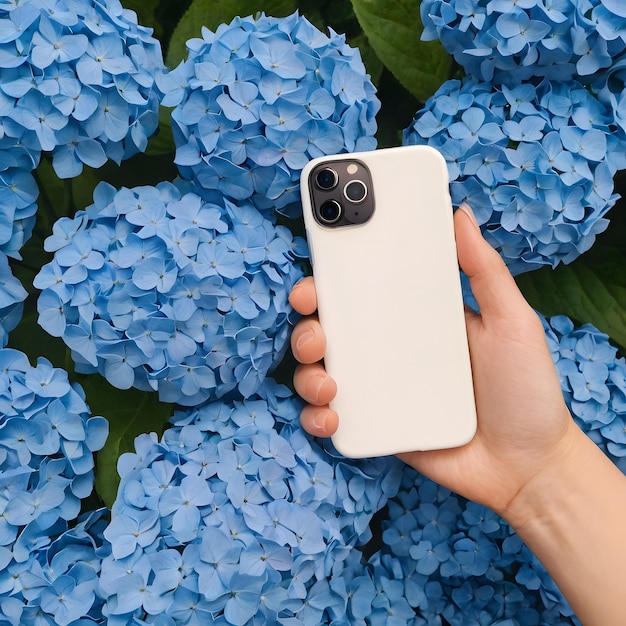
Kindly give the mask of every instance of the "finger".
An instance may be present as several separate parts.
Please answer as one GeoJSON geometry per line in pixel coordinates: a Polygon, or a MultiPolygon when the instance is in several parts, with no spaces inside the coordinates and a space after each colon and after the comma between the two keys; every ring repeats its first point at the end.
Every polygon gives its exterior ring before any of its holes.
{"type": "Polygon", "coordinates": [[[300,418],[302,427],[311,435],[321,437],[327,437],[331,436],[336,432],[338,425],[338,417],[337,413],[326,405],[321,407],[312,405],[306,405],[302,411],[300,418]]]}
{"type": "Polygon", "coordinates": [[[458,258],[461,269],[468,275],[471,287],[484,321],[491,317],[515,317],[532,310],[522,295],[508,269],[498,254],[483,237],[472,211],[467,205],[461,205],[454,215],[455,231],[458,258]]]}
{"type": "Polygon", "coordinates": [[[308,317],[300,321],[294,328],[291,338],[291,345],[294,356],[300,363],[309,364],[319,361],[323,358],[326,350],[326,337],[316,317],[308,317]]]}
{"type": "Polygon", "coordinates": [[[289,301],[296,311],[303,315],[311,315],[317,308],[317,301],[313,277],[309,276],[300,280],[293,288],[289,297],[289,301]]]}
{"type": "Polygon", "coordinates": [[[319,406],[329,404],[336,395],[337,387],[335,382],[326,372],[321,364],[317,363],[313,364],[301,365],[296,368],[294,375],[294,385],[297,392],[307,403],[319,406]]]}

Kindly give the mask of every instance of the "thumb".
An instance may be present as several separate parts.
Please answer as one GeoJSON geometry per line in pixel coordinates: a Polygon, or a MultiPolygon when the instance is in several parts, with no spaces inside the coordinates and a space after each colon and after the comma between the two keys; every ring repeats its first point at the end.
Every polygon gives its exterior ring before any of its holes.
{"type": "Polygon", "coordinates": [[[512,276],[500,256],[483,237],[472,211],[468,205],[462,204],[455,213],[454,220],[458,260],[461,268],[468,276],[472,290],[479,307],[484,322],[491,317],[515,317],[532,310],[519,290],[512,276]]]}

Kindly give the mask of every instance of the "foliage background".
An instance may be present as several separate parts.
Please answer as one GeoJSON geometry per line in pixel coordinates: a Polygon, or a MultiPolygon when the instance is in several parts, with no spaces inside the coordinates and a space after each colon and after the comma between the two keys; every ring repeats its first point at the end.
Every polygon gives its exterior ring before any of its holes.
{"type": "MultiPolygon", "coordinates": [[[[199,35],[199,23],[213,29],[237,15],[245,16],[262,10],[268,15],[287,16],[297,9],[323,31],[330,27],[347,35],[348,43],[359,48],[368,71],[377,87],[382,106],[378,117],[378,147],[401,145],[401,131],[410,124],[414,114],[446,79],[462,75],[459,69],[438,42],[420,42],[419,2],[414,0],[233,0],[125,0],[124,5],[136,11],[140,24],[153,26],[170,70],[186,57],[185,40],[199,35]]],[[[611,225],[589,251],[567,266],[561,264],[555,271],[548,267],[518,276],[518,283],[533,306],[546,316],[565,313],[578,324],[590,322],[607,333],[622,352],[626,345],[626,224],[620,200],[608,215],[611,225]]],[[[93,413],[105,415],[110,423],[110,435],[106,448],[97,455],[96,492],[84,505],[87,510],[103,504],[110,506],[114,500],[117,486],[116,462],[122,452],[131,450],[135,435],[163,429],[173,410],[170,405],[159,402],[156,395],[135,390],[122,391],[113,388],[100,376],[75,374],[68,350],[61,340],[48,336],[36,323],[36,291],[31,288],[22,323],[11,333],[9,346],[24,351],[33,362],[41,355],[48,357],[54,365],[65,368],[84,387],[93,413]]],[[[73,214],[91,203],[93,189],[102,179],[117,187],[156,183],[176,177],[169,109],[161,108],[160,133],[150,140],[148,151],[118,165],[110,163],[97,170],[86,167],[80,177],[62,181],[56,177],[49,160],[43,159],[35,174],[40,188],[39,211],[34,235],[22,250],[24,262],[12,262],[13,271],[25,287],[30,286],[37,270],[50,260],[41,243],[50,234],[52,225],[60,216],[73,214]]],[[[294,361],[287,355],[276,377],[289,385],[294,361]]],[[[626,194],[626,176],[617,175],[616,193],[626,194]]]]}

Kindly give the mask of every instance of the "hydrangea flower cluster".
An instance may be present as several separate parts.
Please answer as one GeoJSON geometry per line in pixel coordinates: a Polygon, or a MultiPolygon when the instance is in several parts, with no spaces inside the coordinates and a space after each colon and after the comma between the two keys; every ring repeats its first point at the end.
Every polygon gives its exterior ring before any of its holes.
{"type": "Polygon", "coordinates": [[[403,611],[396,624],[425,625],[445,623],[451,626],[478,626],[482,624],[522,625],[527,626],[578,624],[570,607],[544,568],[504,520],[482,505],[466,500],[418,474],[406,466],[399,494],[388,503],[389,517],[383,522],[382,547],[369,561],[371,583],[384,579],[389,605],[397,606],[403,611]]]}
{"type": "Polygon", "coordinates": [[[376,114],[380,105],[358,50],[347,45],[344,36],[331,31],[327,37],[303,17],[295,13],[287,18],[258,17],[238,18],[212,32],[203,27],[203,38],[188,41],[189,57],[179,67],[159,79],[159,86],[165,94],[162,104],[176,107],[172,113],[173,129],[177,148],[175,161],[182,176],[192,179],[205,190],[205,197],[212,201],[217,194],[237,201],[248,199],[261,210],[276,208],[282,209],[299,202],[299,173],[311,158],[346,151],[375,149],[376,114]]]}
{"type": "Polygon", "coordinates": [[[0,150],[0,199],[3,209],[0,218],[0,253],[21,260],[20,249],[31,236],[34,225],[39,191],[31,172],[39,165],[42,151],[52,153],[54,169],[60,178],[71,178],[81,173],[84,164],[100,168],[109,157],[117,162],[147,147],[147,138],[157,130],[160,93],[156,89],[154,75],[164,69],[160,43],[151,36],[151,30],[138,25],[135,13],[123,8],[118,0],[82,0],[62,1],[34,0],[29,2],[4,2],[0,8],[0,150]]]}
{"type": "Polygon", "coordinates": [[[417,123],[405,131],[405,140],[410,143],[432,142],[441,129],[446,134],[450,124],[453,142],[443,148],[450,165],[451,180],[462,183],[456,199],[476,202],[483,215],[483,231],[500,251],[514,273],[573,260],[592,245],[595,235],[608,225],[602,217],[614,203],[612,178],[616,171],[626,167],[622,152],[613,148],[626,140],[626,101],[624,95],[626,52],[626,10],[617,0],[560,0],[548,4],[531,0],[425,0],[421,4],[424,39],[439,38],[469,76],[460,88],[454,83],[444,85],[416,116],[417,123]],[[457,159],[465,156],[454,143],[468,138],[474,137],[466,179],[456,180],[459,173],[457,159]],[[490,115],[474,111],[470,98],[476,92],[491,93],[490,115]],[[506,122],[503,159],[493,147],[496,125],[506,122]],[[515,181],[518,177],[528,178],[528,170],[537,175],[535,192],[515,181]],[[542,146],[532,159],[529,144],[542,146]],[[589,190],[589,182],[598,186],[599,193],[589,190]],[[547,123],[542,126],[538,117],[544,117],[547,123]],[[549,211],[546,201],[556,209],[549,211]]]}
{"type": "Polygon", "coordinates": [[[423,0],[419,6],[424,27],[422,38],[426,40],[439,39],[460,65],[476,80],[505,84],[542,76],[552,79],[567,80],[577,77],[587,83],[595,81],[598,74],[623,57],[626,49],[626,10],[621,0],[560,0],[547,3],[539,0],[423,0]]]}
{"type": "Polygon", "coordinates": [[[469,203],[489,242],[498,249],[514,274],[545,264],[568,263],[589,248],[608,223],[604,216],[618,198],[613,192],[613,176],[617,170],[625,167],[621,137],[615,135],[611,110],[600,103],[585,87],[575,82],[543,81],[536,86],[528,83],[509,88],[505,86],[499,87],[466,78],[446,82],[417,115],[411,127],[405,130],[403,139],[406,144],[425,143],[438,149],[445,156],[448,166],[453,204],[469,203]]]}
{"type": "Polygon", "coordinates": [[[245,397],[250,396],[282,355],[288,339],[290,308],[287,299],[292,287],[304,274],[294,261],[308,253],[303,239],[293,237],[289,230],[265,218],[252,206],[224,201],[219,205],[205,202],[183,184],[166,183],[116,191],[111,185],[101,182],[94,192],[94,203],[71,218],[62,218],[53,226],[53,233],[45,242],[45,249],[54,253],[54,259],[38,273],[33,284],[42,291],[38,299],[39,322],[50,335],[61,337],[71,349],[78,372],[100,372],[114,387],[158,390],[161,401],[192,405],[236,390],[245,397]]]}
{"type": "Polygon", "coordinates": [[[7,552],[2,552],[0,578],[0,618],[3,624],[14,626],[30,624],[53,624],[57,626],[85,626],[96,623],[103,624],[102,609],[103,601],[96,594],[101,559],[108,553],[109,547],[104,540],[102,533],[106,525],[106,510],[102,509],[84,515],[75,520],[70,529],[66,523],[54,525],[58,535],[50,539],[38,537],[36,542],[30,538],[34,546],[26,560],[18,562],[9,558],[7,552]]]}
{"type": "MultiPolygon", "coordinates": [[[[108,423],[103,417],[90,417],[82,389],[70,383],[66,372],[53,366],[43,357],[32,367],[24,353],[4,347],[0,351],[0,610],[9,624],[27,623],[26,612],[33,616],[42,612],[59,617],[58,624],[70,623],[62,616],[71,608],[62,606],[52,597],[63,589],[77,588],[89,580],[87,596],[94,598],[96,571],[82,566],[74,570],[73,565],[85,557],[76,552],[73,562],[59,544],[53,552],[51,541],[67,530],[67,522],[76,520],[80,511],[81,500],[91,493],[94,481],[94,464],[93,453],[103,447],[108,433],[108,423]],[[56,552],[64,555],[53,559],[56,552]],[[26,603],[33,609],[23,609],[26,603]]],[[[80,616],[90,609],[82,604],[80,616]]]]}
{"type": "Polygon", "coordinates": [[[626,137],[626,57],[619,61],[615,62],[611,68],[606,72],[602,81],[598,81],[595,87],[597,92],[598,99],[606,106],[612,110],[614,117],[614,123],[623,142],[626,137]]]}
{"type": "Polygon", "coordinates": [[[608,336],[589,323],[577,328],[566,316],[556,316],[544,321],[548,343],[557,368],[566,401],[576,422],[622,471],[626,474],[626,361],[623,356],[618,357],[616,348],[610,344],[608,336]]]}
{"type": "Polygon", "coordinates": [[[16,159],[28,160],[36,167],[41,151],[52,152],[54,169],[61,178],[74,177],[82,171],[83,164],[99,168],[109,158],[117,162],[145,148],[149,137],[158,127],[159,94],[154,81],[155,74],[163,70],[161,47],[150,29],[138,25],[134,12],[124,9],[118,0],[57,2],[34,0],[29,2],[4,2],[0,8],[0,66],[3,78],[0,88],[0,138],[10,155],[17,153],[16,159]]]}
{"type": "Polygon", "coordinates": [[[0,348],[4,348],[7,344],[8,338],[8,333],[16,327],[21,318],[23,310],[23,303],[28,294],[18,279],[13,276],[6,255],[0,252],[0,348]]]}
{"type": "MultiPolygon", "coordinates": [[[[31,171],[18,167],[11,167],[0,165],[0,201],[2,205],[2,212],[0,216],[0,252],[12,258],[21,259],[20,250],[25,242],[31,237],[35,222],[37,209],[36,203],[39,193],[37,185],[31,171]]],[[[0,145],[0,151],[5,154],[0,145]]]]}
{"type": "Polygon", "coordinates": [[[369,526],[372,517],[398,489],[401,463],[394,457],[348,462],[305,436],[297,421],[302,404],[286,389],[268,378],[257,396],[244,400],[207,403],[197,408],[176,412],[160,442],[154,434],[137,437],[135,453],[121,456],[117,467],[122,479],[111,522],[104,534],[111,546],[111,556],[103,560],[99,593],[107,600],[103,611],[111,624],[156,623],[156,616],[169,616],[173,623],[204,623],[210,619],[226,624],[310,624],[325,623],[329,616],[342,617],[348,596],[328,581],[335,578],[353,547],[371,538],[369,526]]]}

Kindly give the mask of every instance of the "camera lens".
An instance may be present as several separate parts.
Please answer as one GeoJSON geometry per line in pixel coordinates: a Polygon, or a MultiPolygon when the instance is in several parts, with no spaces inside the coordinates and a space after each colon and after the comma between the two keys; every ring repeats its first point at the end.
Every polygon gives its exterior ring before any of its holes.
{"type": "Polygon", "coordinates": [[[367,187],[363,181],[359,180],[355,180],[350,182],[345,186],[344,190],[344,194],[347,199],[351,202],[356,203],[362,202],[367,195],[367,187]]]}
{"type": "Polygon", "coordinates": [[[319,213],[320,220],[324,223],[329,225],[337,222],[341,218],[342,214],[342,208],[340,204],[335,200],[330,200],[325,202],[320,206],[319,213]]]}
{"type": "Polygon", "coordinates": [[[316,176],[316,183],[319,188],[323,190],[331,190],[337,185],[338,179],[337,173],[333,169],[329,168],[324,168],[319,171],[316,176]]]}

